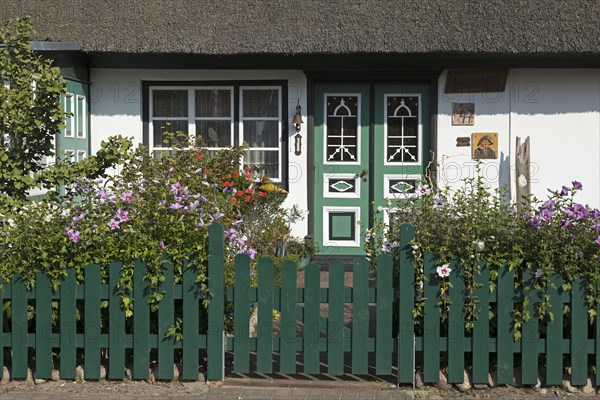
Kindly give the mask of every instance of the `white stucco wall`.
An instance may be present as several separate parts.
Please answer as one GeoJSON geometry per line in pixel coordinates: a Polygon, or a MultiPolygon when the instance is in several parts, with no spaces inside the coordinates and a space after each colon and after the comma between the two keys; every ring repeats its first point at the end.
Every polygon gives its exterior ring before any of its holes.
{"type": "MultiPolygon", "coordinates": [[[[251,71],[225,70],[218,71],[208,70],[171,70],[149,69],[145,70],[121,69],[92,69],[90,101],[91,107],[91,149],[94,154],[100,147],[101,142],[111,136],[119,134],[133,138],[135,143],[142,143],[142,106],[141,97],[142,81],[205,81],[248,80],[288,80],[288,130],[289,190],[290,194],[283,205],[290,207],[295,204],[303,210],[307,210],[306,129],[305,123],[300,133],[303,137],[303,147],[301,156],[294,155],[294,143],[293,136],[296,132],[291,122],[294,115],[298,98],[304,114],[307,108],[306,99],[306,77],[302,71],[277,70],[251,71]]],[[[307,224],[306,220],[293,226],[293,234],[303,238],[307,233],[307,224]]],[[[302,120],[307,121],[305,114],[302,120]]]]}
{"type": "Polygon", "coordinates": [[[600,207],[600,69],[512,69],[509,73],[505,91],[501,93],[444,94],[446,71],[440,77],[438,89],[439,100],[437,125],[438,135],[437,155],[442,164],[439,175],[441,184],[457,188],[464,176],[473,176],[475,161],[471,159],[471,147],[456,147],[456,137],[470,137],[473,132],[498,132],[498,160],[483,160],[483,173],[491,188],[509,184],[514,199],[514,173],[516,136],[524,139],[529,135],[531,142],[531,193],[540,198],[547,198],[547,188],[558,189],[563,185],[569,186],[574,179],[583,183],[584,189],[576,197],[576,201],[596,207],[600,207]],[[475,102],[475,126],[451,126],[452,102],[475,102]]]}

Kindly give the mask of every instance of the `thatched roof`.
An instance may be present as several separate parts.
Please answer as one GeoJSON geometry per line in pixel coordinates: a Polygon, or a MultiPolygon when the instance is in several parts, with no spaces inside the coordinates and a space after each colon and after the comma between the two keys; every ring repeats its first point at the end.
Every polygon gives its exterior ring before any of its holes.
{"type": "Polygon", "coordinates": [[[285,0],[0,0],[0,21],[29,14],[37,31],[36,40],[80,42],[83,51],[93,53],[171,53],[204,55],[301,54],[480,54],[537,55],[600,54],[600,2],[591,0],[285,0]]]}

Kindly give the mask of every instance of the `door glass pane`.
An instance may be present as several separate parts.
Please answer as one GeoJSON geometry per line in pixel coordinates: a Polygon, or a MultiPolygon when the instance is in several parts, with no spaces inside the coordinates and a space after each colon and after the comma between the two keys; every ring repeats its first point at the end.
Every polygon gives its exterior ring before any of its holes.
{"type": "Polygon", "coordinates": [[[242,91],[243,113],[243,117],[272,117],[277,118],[279,115],[278,111],[279,109],[279,101],[278,90],[274,89],[245,89],[242,91]]]}
{"type": "Polygon", "coordinates": [[[358,150],[358,96],[327,96],[326,138],[326,162],[350,162],[355,163],[359,161],[358,150]]]}
{"type": "Polygon", "coordinates": [[[206,147],[229,147],[232,145],[231,140],[231,122],[228,120],[196,120],[196,137],[202,139],[198,143],[198,145],[206,147]]]}
{"type": "Polygon", "coordinates": [[[279,147],[278,121],[258,121],[252,120],[250,121],[244,121],[243,125],[244,139],[249,145],[251,147],[279,147]]]}
{"type": "Polygon", "coordinates": [[[179,143],[180,144],[187,140],[188,128],[188,120],[182,120],[168,121],[166,120],[153,120],[153,145],[156,147],[168,147],[173,146],[179,143]],[[169,136],[163,134],[166,132],[172,133],[174,135],[176,142],[169,141],[165,144],[164,140],[169,136]],[[177,132],[183,132],[183,135],[177,134],[177,132]]]}
{"type": "Polygon", "coordinates": [[[195,91],[195,101],[196,117],[222,117],[231,118],[231,90],[227,89],[201,89],[195,91]]]}
{"type": "Polygon", "coordinates": [[[419,130],[418,97],[394,96],[387,97],[387,117],[386,125],[387,129],[386,136],[387,141],[386,158],[386,162],[405,162],[414,163],[419,162],[419,130]]]}
{"type": "Polygon", "coordinates": [[[187,117],[188,113],[188,90],[152,90],[153,100],[153,117],[187,117]]]}
{"type": "Polygon", "coordinates": [[[263,176],[267,176],[273,179],[279,179],[279,150],[248,150],[244,158],[244,166],[251,166],[251,173],[255,178],[259,178],[263,176]]]}

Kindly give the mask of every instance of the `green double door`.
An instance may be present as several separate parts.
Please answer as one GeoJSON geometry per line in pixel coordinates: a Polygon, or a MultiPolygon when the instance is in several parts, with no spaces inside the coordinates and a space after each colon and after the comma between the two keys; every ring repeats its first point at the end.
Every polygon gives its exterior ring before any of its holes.
{"type": "Polygon", "coordinates": [[[415,189],[423,175],[430,157],[430,84],[321,84],[315,86],[314,139],[313,143],[315,183],[314,196],[314,237],[325,255],[350,255],[363,254],[365,231],[374,218],[380,218],[385,222],[389,221],[388,200],[400,200],[414,195],[415,189]]]}

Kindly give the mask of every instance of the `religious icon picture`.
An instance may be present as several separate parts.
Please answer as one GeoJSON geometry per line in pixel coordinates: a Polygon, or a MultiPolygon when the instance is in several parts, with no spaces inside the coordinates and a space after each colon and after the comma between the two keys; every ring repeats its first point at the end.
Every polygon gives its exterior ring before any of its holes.
{"type": "Polygon", "coordinates": [[[498,149],[498,133],[472,133],[472,159],[497,159],[498,149]]]}

